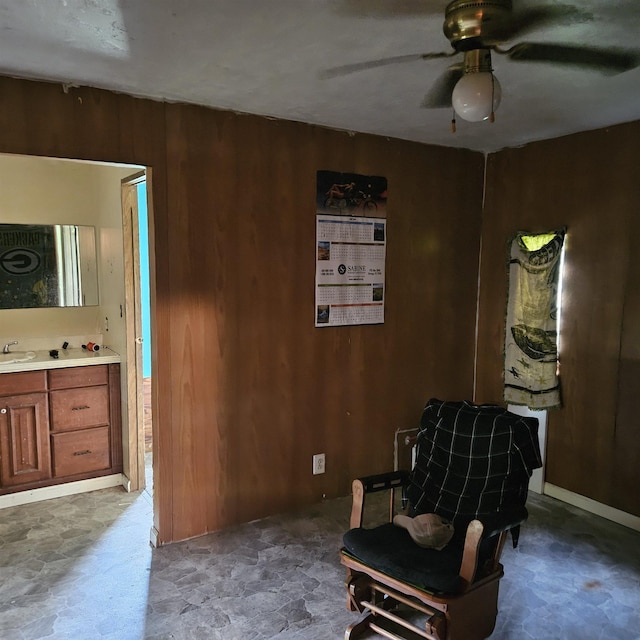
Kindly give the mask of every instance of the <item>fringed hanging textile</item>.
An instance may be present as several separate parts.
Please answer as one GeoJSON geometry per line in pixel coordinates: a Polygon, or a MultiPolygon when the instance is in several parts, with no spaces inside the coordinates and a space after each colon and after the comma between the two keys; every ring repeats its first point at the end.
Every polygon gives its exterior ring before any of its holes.
{"type": "Polygon", "coordinates": [[[557,299],[559,282],[560,262],[565,233],[565,229],[542,234],[517,234],[511,243],[509,269],[509,285],[505,339],[504,398],[508,403],[527,406],[533,409],[540,409],[558,407],[561,403],[559,379],[557,373],[558,352],[557,347],[557,299]]]}

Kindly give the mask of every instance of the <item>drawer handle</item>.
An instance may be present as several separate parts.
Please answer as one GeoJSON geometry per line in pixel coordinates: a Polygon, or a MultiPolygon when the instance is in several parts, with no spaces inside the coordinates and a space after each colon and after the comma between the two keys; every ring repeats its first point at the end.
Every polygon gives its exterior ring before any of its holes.
{"type": "Polygon", "coordinates": [[[73,453],[73,456],[80,456],[90,454],[92,453],[91,450],[86,450],[82,451],[78,451],[73,453]]]}
{"type": "Polygon", "coordinates": [[[7,413],[7,409],[6,408],[2,408],[1,410],[0,408],[0,414],[5,414],[7,413]]]}
{"type": "Polygon", "coordinates": [[[90,406],[86,405],[83,406],[73,407],[72,406],[72,411],[76,411],[90,409],[90,406]]]}

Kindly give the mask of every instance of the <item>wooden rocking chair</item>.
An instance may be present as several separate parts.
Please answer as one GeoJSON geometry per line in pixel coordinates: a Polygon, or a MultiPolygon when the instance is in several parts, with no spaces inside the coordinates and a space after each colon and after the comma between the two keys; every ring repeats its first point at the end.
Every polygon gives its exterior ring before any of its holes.
{"type": "Polygon", "coordinates": [[[493,631],[496,623],[499,581],[504,576],[500,556],[509,532],[517,546],[520,524],[528,518],[525,506],[529,479],[533,470],[541,466],[536,419],[518,416],[499,406],[430,400],[424,409],[417,441],[416,463],[412,471],[399,471],[357,479],[353,483],[353,501],[349,531],[345,535],[340,560],[347,569],[347,609],[365,614],[345,631],[345,639],[354,638],[369,629],[390,640],[425,638],[429,640],[485,640],[493,631]],[[420,547],[405,528],[393,524],[396,490],[401,488],[408,503],[408,516],[434,512],[454,524],[454,535],[442,550],[420,547]],[[385,490],[390,492],[390,522],[371,529],[362,528],[366,494],[385,490]]]}

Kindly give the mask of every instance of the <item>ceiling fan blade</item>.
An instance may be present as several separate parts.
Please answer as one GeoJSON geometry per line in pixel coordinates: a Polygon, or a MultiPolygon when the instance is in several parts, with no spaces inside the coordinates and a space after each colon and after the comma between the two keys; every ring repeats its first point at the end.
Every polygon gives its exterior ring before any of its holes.
{"type": "Polygon", "coordinates": [[[438,77],[425,96],[420,106],[423,108],[451,108],[452,104],[452,95],[453,89],[458,81],[462,77],[464,70],[464,65],[462,62],[457,64],[452,65],[438,77]]]}
{"type": "Polygon", "coordinates": [[[439,17],[442,13],[441,7],[435,6],[428,0],[334,0],[332,8],[338,13],[343,15],[360,17],[367,16],[373,16],[379,18],[412,17],[422,17],[434,15],[439,17]]]}
{"type": "Polygon", "coordinates": [[[590,12],[573,5],[559,5],[555,6],[534,7],[515,10],[510,21],[508,38],[511,40],[538,28],[543,27],[549,24],[560,25],[569,25],[590,22],[594,20],[594,15],[590,12]]]}
{"type": "Polygon", "coordinates": [[[512,60],[519,61],[547,62],[551,63],[583,66],[598,70],[604,73],[616,74],[630,70],[640,65],[640,52],[618,49],[610,49],[541,43],[532,43],[524,42],[516,45],[506,50],[495,48],[495,52],[508,55],[512,60]]]}
{"type": "Polygon", "coordinates": [[[327,79],[351,74],[357,72],[401,63],[447,57],[456,56],[456,51],[450,52],[445,52],[402,55],[350,64],[330,68],[325,70],[320,73],[320,78],[327,79]]]}

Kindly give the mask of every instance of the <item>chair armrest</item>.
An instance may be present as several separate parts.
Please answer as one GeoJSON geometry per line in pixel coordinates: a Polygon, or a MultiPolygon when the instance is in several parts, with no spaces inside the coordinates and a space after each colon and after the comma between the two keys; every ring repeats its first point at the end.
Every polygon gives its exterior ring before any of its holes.
{"type": "Polygon", "coordinates": [[[365,493],[371,493],[383,490],[387,490],[401,486],[406,486],[411,472],[404,470],[399,470],[360,478],[353,481],[353,484],[357,483],[361,484],[365,493]]]}
{"type": "Polygon", "coordinates": [[[488,565],[493,572],[499,565],[499,561],[504,545],[508,531],[512,530],[515,548],[520,524],[527,519],[528,513],[525,507],[518,507],[489,516],[484,516],[480,519],[471,520],[467,528],[463,556],[460,572],[460,576],[467,586],[475,580],[479,557],[481,542],[497,535],[500,536],[491,555],[488,565]]]}
{"type": "MultiPolygon", "coordinates": [[[[482,522],[484,530],[482,535],[483,539],[488,538],[517,527],[525,521],[528,517],[528,510],[523,506],[521,506],[489,516],[484,516],[480,519],[482,522]]],[[[517,539],[514,537],[514,547],[517,543],[517,539]]]]}
{"type": "Polygon", "coordinates": [[[350,528],[357,528],[362,526],[365,498],[366,494],[387,490],[391,492],[390,501],[390,520],[393,520],[393,510],[395,489],[406,486],[410,475],[409,471],[403,470],[373,475],[355,479],[352,483],[352,507],[350,521],[350,528]]]}

